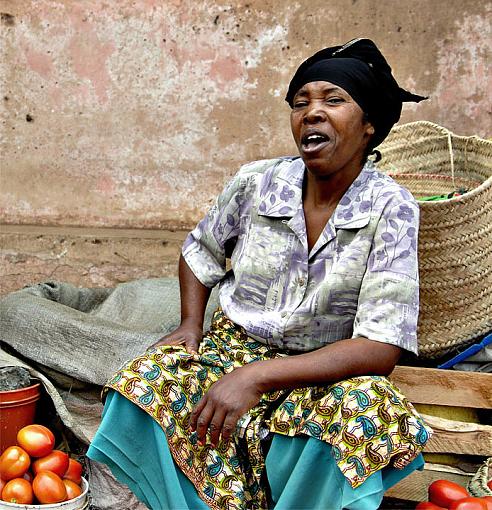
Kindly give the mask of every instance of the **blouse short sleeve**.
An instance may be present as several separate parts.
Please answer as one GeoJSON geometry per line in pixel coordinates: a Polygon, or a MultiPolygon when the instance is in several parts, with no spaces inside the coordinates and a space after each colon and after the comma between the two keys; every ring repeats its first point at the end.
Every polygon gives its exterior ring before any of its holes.
{"type": "Polygon", "coordinates": [[[187,264],[202,284],[208,287],[213,287],[226,275],[226,246],[228,242],[233,242],[240,232],[240,211],[245,184],[245,179],[240,171],[226,186],[206,215],[188,235],[183,245],[182,254],[187,264]]]}
{"type": "Polygon", "coordinates": [[[270,168],[279,162],[281,158],[256,161],[243,165],[217,198],[214,204],[207,214],[187,237],[183,245],[182,254],[189,267],[202,284],[208,287],[213,287],[223,279],[226,274],[226,258],[231,255],[238,239],[244,232],[249,210],[254,199],[258,179],[270,168]]]}
{"type": "Polygon", "coordinates": [[[360,336],[398,346],[417,354],[417,329],[419,298],[417,243],[419,220],[419,206],[412,197],[395,203],[391,201],[383,210],[376,228],[365,274],[362,280],[353,331],[353,337],[360,336]]]}

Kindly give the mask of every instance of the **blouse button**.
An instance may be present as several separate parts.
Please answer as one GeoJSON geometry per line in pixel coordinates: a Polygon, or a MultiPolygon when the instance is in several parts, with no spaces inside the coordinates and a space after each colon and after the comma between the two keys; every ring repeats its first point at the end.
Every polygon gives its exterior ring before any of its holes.
{"type": "Polygon", "coordinates": [[[305,286],[306,282],[305,279],[301,278],[298,283],[300,284],[298,285],[302,287],[305,286]]]}

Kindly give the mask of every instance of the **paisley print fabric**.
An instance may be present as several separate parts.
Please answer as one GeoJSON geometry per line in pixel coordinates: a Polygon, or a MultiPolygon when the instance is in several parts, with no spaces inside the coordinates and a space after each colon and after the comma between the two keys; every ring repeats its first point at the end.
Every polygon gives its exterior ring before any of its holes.
{"type": "Polygon", "coordinates": [[[353,378],[331,385],[299,389],[288,392],[273,392],[263,395],[261,402],[241,419],[233,439],[227,443],[220,442],[214,450],[208,443],[200,447],[195,434],[189,430],[190,413],[207,389],[224,374],[251,362],[287,355],[256,341],[247,335],[245,330],[232,322],[220,310],[215,314],[211,329],[205,336],[197,354],[188,354],[182,346],[164,346],[150,349],[121,368],[107,384],[105,390],[114,389],[144,410],[160,424],[165,432],[173,458],[187,477],[191,480],[200,496],[210,508],[225,510],[267,508],[264,483],[264,438],[273,432],[291,436],[303,434],[331,443],[337,465],[353,487],[359,486],[373,473],[390,464],[403,468],[421,452],[430,433],[412,406],[386,378],[373,376],[353,378]]]}
{"type": "Polygon", "coordinates": [[[302,159],[280,158],[254,162],[244,166],[226,187],[206,216],[186,238],[183,248],[183,256],[196,277],[206,286],[212,287],[220,282],[219,294],[221,307],[230,319],[244,327],[250,336],[263,343],[293,351],[309,351],[341,339],[361,336],[417,352],[418,282],[417,243],[419,220],[419,208],[412,195],[389,177],[378,172],[370,160],[345,193],[312,249],[308,250],[302,195],[305,168],[302,159]],[[227,271],[226,260],[230,256],[232,271],[227,271]]]}

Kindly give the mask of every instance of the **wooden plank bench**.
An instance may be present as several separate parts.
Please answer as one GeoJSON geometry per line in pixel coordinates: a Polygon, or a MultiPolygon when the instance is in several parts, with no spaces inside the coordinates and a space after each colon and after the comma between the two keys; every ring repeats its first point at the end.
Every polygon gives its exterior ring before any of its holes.
{"type": "MultiPolygon", "coordinates": [[[[415,367],[397,366],[390,376],[390,380],[400,389],[407,398],[417,406],[421,404],[435,406],[436,410],[446,407],[492,410],[492,374],[415,367]]],[[[424,453],[452,454],[483,457],[492,456],[492,425],[452,420],[428,414],[421,414],[425,421],[434,430],[434,434],[424,449],[424,453]]],[[[425,501],[427,497],[427,487],[432,481],[444,478],[466,486],[472,475],[455,467],[439,464],[427,463],[423,471],[413,473],[387,492],[387,497],[413,501],[425,501]]]]}

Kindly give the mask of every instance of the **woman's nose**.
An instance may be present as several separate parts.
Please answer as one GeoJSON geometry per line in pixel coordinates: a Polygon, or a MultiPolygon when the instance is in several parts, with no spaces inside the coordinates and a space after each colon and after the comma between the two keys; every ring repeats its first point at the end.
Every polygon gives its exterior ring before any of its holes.
{"type": "Polygon", "coordinates": [[[322,108],[318,105],[314,105],[309,107],[304,116],[303,120],[305,124],[312,123],[321,122],[326,120],[326,114],[322,108]]]}

